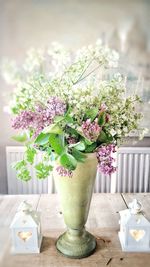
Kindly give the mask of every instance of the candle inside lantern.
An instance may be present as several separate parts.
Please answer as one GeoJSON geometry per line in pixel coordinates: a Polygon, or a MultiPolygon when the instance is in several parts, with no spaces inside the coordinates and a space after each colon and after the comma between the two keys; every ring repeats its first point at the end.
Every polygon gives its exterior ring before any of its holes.
{"type": "Polygon", "coordinates": [[[32,232],[18,232],[18,234],[19,238],[20,238],[25,242],[32,236],[32,232]]]}

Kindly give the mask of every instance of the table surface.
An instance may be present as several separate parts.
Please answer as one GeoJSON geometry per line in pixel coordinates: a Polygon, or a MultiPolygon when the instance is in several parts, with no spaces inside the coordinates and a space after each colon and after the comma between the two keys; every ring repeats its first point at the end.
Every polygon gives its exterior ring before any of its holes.
{"type": "Polygon", "coordinates": [[[29,267],[34,266],[39,267],[76,267],[80,266],[93,267],[102,267],[106,266],[111,267],[124,267],[128,266],[137,267],[141,266],[146,267],[150,267],[150,253],[130,253],[122,252],[119,240],[118,241],[119,219],[118,211],[125,209],[132,200],[136,198],[142,202],[143,208],[146,216],[150,221],[150,194],[145,193],[141,194],[103,194],[93,194],[88,220],[86,226],[87,229],[97,237],[97,248],[95,253],[88,258],[80,259],[70,259],[63,256],[55,249],[55,243],[58,236],[65,230],[65,226],[62,215],[57,194],[45,195],[1,195],[0,198],[0,267],[29,267]],[[41,218],[43,238],[42,246],[40,254],[16,255],[11,255],[10,249],[11,247],[9,226],[16,211],[21,201],[28,200],[37,210],[41,211],[41,218]]]}

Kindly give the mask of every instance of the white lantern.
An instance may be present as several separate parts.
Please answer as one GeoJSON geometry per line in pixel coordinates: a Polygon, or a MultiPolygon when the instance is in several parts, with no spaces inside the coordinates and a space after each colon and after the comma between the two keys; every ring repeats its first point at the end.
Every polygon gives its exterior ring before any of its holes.
{"type": "Polygon", "coordinates": [[[136,252],[150,252],[150,223],[144,216],[141,211],[141,203],[134,199],[132,203],[129,204],[129,209],[124,210],[119,212],[121,217],[119,222],[120,226],[119,237],[122,248],[123,251],[136,252]]]}
{"type": "Polygon", "coordinates": [[[40,219],[40,213],[32,209],[32,206],[25,201],[23,202],[22,202],[18,209],[18,210],[10,226],[12,239],[12,252],[15,253],[40,253],[40,249],[42,240],[41,228],[40,219]]]}

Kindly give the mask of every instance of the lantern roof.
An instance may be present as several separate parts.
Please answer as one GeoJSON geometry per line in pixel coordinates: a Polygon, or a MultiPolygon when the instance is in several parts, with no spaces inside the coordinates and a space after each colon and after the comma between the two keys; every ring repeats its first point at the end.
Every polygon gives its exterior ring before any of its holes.
{"type": "Polygon", "coordinates": [[[142,213],[134,214],[131,213],[129,209],[125,209],[127,210],[120,211],[119,213],[121,217],[121,224],[128,225],[126,224],[131,225],[137,225],[138,223],[139,227],[141,225],[150,226],[150,222],[146,219],[142,213]]]}
{"type": "Polygon", "coordinates": [[[142,212],[142,206],[141,202],[136,199],[135,199],[130,203],[129,204],[129,209],[124,210],[119,212],[119,213],[121,217],[121,224],[127,225],[125,224],[132,225],[136,225],[134,224],[150,226],[150,222],[146,219],[142,212]]]}
{"type": "Polygon", "coordinates": [[[39,218],[40,213],[32,209],[31,205],[30,205],[25,201],[23,202],[22,202],[17,211],[10,226],[10,228],[20,228],[25,227],[23,228],[30,227],[38,227],[38,226],[40,222],[39,218]]]}

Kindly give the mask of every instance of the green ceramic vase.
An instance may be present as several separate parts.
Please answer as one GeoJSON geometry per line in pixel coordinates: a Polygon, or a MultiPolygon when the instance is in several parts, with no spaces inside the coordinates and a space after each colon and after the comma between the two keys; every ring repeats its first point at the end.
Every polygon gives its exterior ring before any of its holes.
{"type": "Polygon", "coordinates": [[[96,241],[95,237],[85,230],[85,224],[87,220],[94,185],[95,181],[97,166],[97,161],[95,153],[91,153],[87,155],[85,163],[78,163],[76,170],[72,172],[74,173],[72,177],[63,177],[58,174],[56,170],[56,165],[53,173],[56,186],[60,198],[62,211],[64,218],[65,223],[67,227],[67,231],[60,236],[56,242],[56,246],[59,252],[68,257],[73,258],[83,258],[88,256],[92,254],[96,247],[96,241]]]}

